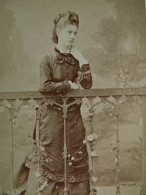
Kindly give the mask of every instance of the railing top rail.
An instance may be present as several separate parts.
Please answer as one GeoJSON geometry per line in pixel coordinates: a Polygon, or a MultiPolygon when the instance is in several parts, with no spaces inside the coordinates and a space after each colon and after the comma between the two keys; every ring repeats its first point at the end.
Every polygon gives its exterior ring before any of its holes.
{"type": "MultiPolygon", "coordinates": [[[[104,88],[100,89],[75,89],[70,91],[70,92],[63,96],[61,97],[83,97],[106,96],[114,96],[129,95],[127,96],[133,95],[146,96],[146,88],[104,88]]],[[[42,93],[38,91],[17,91],[15,92],[0,92],[0,98],[1,100],[6,99],[12,100],[15,99],[28,99],[32,98],[37,99],[46,98],[50,98],[55,96],[57,96],[49,93],[42,93]]]]}

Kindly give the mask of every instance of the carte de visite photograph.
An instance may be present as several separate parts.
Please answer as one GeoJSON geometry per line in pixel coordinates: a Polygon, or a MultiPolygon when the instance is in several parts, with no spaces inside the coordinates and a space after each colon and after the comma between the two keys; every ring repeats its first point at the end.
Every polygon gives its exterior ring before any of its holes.
{"type": "Polygon", "coordinates": [[[0,112],[0,195],[146,195],[146,190],[146,61],[146,0],[36,0],[0,0],[0,112]]]}

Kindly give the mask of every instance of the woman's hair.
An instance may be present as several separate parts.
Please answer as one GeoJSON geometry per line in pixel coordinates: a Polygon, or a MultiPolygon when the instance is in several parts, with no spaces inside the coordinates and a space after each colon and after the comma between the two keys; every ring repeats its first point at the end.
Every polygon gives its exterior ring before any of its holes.
{"type": "Polygon", "coordinates": [[[65,25],[70,24],[74,25],[78,27],[79,23],[79,18],[77,14],[73,12],[68,11],[66,12],[65,12],[61,14],[60,14],[54,19],[54,23],[55,25],[53,31],[53,35],[52,39],[54,43],[58,43],[58,37],[56,31],[57,28],[63,28],[65,25]]]}

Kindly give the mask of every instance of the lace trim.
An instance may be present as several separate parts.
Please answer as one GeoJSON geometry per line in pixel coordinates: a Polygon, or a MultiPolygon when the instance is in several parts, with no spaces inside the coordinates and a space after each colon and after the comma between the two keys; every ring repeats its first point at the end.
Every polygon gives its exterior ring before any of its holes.
{"type": "MultiPolygon", "coordinates": [[[[48,170],[46,170],[42,169],[41,171],[41,175],[42,175],[47,178],[54,181],[59,182],[64,182],[64,175],[58,174],[53,173],[48,170]]],[[[70,183],[81,182],[89,179],[89,172],[86,173],[78,175],[67,175],[67,182],[70,183]]]]}
{"type": "Polygon", "coordinates": [[[90,70],[89,64],[83,64],[81,68],[82,73],[83,72],[87,72],[86,71],[90,70]]]}

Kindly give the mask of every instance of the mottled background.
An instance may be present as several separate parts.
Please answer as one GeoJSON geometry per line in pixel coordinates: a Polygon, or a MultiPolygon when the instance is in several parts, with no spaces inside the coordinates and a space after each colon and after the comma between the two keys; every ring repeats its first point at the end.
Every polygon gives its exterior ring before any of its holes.
{"type": "Polygon", "coordinates": [[[61,1],[53,0],[0,0],[0,24],[1,22],[0,35],[1,38],[0,43],[0,66],[0,91],[27,90],[37,90],[39,83],[39,64],[40,60],[49,50],[51,43],[53,20],[57,14],[63,11],[68,10],[74,11],[78,13],[80,18],[80,30],[76,42],[77,47],[82,51],[90,63],[94,77],[94,88],[138,86],[146,86],[146,81],[144,77],[146,73],[146,50],[145,11],[144,0],[94,0],[90,1],[86,0],[59,0],[61,1]]]}
{"type": "MultiPolygon", "coordinates": [[[[42,57],[48,52],[51,45],[53,22],[54,17],[59,13],[68,10],[74,11],[78,13],[80,18],[80,26],[79,33],[75,44],[82,52],[89,62],[92,70],[94,83],[93,88],[131,87],[146,87],[146,28],[145,5],[144,0],[57,0],[0,0],[0,91],[33,91],[38,90],[39,84],[39,63],[42,57]]],[[[136,103],[127,103],[121,107],[119,120],[120,140],[120,165],[121,171],[120,182],[142,182],[142,154],[143,134],[142,115],[139,101],[136,103]]],[[[115,161],[115,154],[111,152],[112,148],[112,144],[115,140],[116,126],[114,118],[113,109],[111,105],[108,104],[104,105],[99,105],[96,110],[93,120],[94,130],[98,135],[97,149],[96,150],[99,156],[95,172],[98,178],[97,185],[114,185],[116,172],[115,161]]],[[[12,134],[10,124],[6,121],[10,121],[9,112],[5,109],[0,115],[0,150],[1,154],[0,163],[0,187],[6,191],[12,188],[12,178],[11,161],[12,153],[11,149],[12,141],[12,134]]],[[[16,173],[21,163],[24,160],[27,149],[26,142],[27,133],[33,128],[33,124],[35,120],[35,114],[33,110],[24,106],[17,114],[17,121],[13,129],[14,145],[15,152],[14,155],[14,173],[16,173]]],[[[83,107],[83,114],[85,123],[87,126],[87,110],[83,107]]],[[[127,195],[136,193],[136,189],[127,195]]]]}

